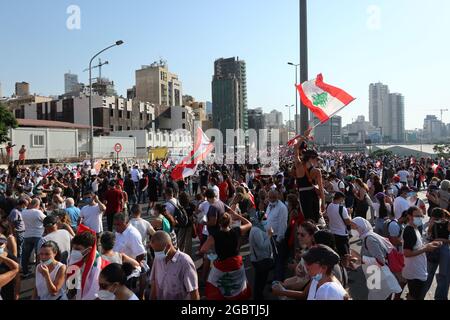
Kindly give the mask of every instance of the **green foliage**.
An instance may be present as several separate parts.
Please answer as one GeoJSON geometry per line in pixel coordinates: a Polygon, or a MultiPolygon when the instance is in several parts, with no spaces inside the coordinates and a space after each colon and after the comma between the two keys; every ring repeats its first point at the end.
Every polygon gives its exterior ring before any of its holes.
{"type": "Polygon", "coordinates": [[[5,105],[0,103],[0,143],[4,143],[10,140],[8,136],[9,136],[9,129],[13,128],[17,128],[18,124],[16,119],[11,111],[8,110],[8,109],[5,105]]]}
{"type": "Polygon", "coordinates": [[[372,154],[371,152],[371,157],[375,158],[379,158],[385,156],[389,157],[393,156],[393,153],[390,151],[385,150],[381,149],[376,151],[375,150],[372,154]]]}
{"type": "Polygon", "coordinates": [[[450,144],[438,144],[433,147],[433,151],[437,153],[438,155],[438,157],[444,157],[446,158],[450,156],[450,144]]]}

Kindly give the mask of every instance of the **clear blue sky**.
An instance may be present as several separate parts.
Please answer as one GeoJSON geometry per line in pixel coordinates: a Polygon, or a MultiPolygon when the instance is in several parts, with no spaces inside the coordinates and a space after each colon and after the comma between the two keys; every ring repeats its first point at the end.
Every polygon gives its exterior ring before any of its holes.
{"type": "MultiPolygon", "coordinates": [[[[32,92],[44,95],[63,93],[63,74],[69,70],[78,74],[82,82],[87,82],[87,74],[82,72],[93,54],[118,39],[124,40],[126,44],[101,56],[111,62],[104,69],[104,75],[114,80],[119,94],[126,95],[126,89],[134,85],[134,71],[142,65],[150,63],[162,57],[168,60],[170,70],[178,74],[183,83],[184,93],[192,95],[199,101],[210,100],[214,59],[222,57],[238,56],[247,62],[248,108],[262,107],[268,112],[273,109],[285,110],[285,121],[289,116],[285,104],[294,104],[294,69],[285,63],[299,61],[298,26],[298,0],[232,0],[224,1],[202,0],[119,0],[73,0],[7,1],[0,1],[0,44],[0,78],[4,94],[12,94],[16,80],[30,82],[32,92]],[[67,7],[74,4],[81,8],[81,30],[66,29],[67,7]]],[[[429,111],[450,106],[449,74],[450,44],[448,40],[450,28],[450,0],[309,0],[309,69],[311,78],[322,71],[325,81],[342,88],[359,99],[341,113],[346,124],[361,114],[368,116],[368,85],[380,81],[389,85],[392,92],[399,92],[405,95],[406,128],[422,127],[425,115],[429,113],[439,115],[439,111],[429,111]],[[380,13],[379,23],[368,11],[370,5],[376,5],[380,13]]],[[[444,115],[444,122],[450,122],[450,112],[444,115]]]]}

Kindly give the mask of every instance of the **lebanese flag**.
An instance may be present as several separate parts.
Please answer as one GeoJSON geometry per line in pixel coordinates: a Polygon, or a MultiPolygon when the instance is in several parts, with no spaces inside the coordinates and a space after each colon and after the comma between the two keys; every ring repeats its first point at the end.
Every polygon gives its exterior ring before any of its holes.
{"type": "Polygon", "coordinates": [[[247,281],[245,270],[243,263],[242,256],[236,256],[220,261],[216,260],[214,263],[205,286],[205,295],[207,299],[216,301],[221,300],[249,300],[251,297],[251,289],[247,281]]]}
{"type": "Polygon", "coordinates": [[[310,111],[314,113],[321,123],[325,123],[334,115],[350,103],[355,100],[355,99],[343,90],[325,83],[324,84],[322,74],[319,74],[315,80],[307,81],[300,85],[296,85],[300,94],[302,102],[310,111]]]}
{"type": "Polygon", "coordinates": [[[96,239],[97,237],[95,231],[84,225],[80,224],[77,231],[77,235],[87,232],[93,234],[95,240],[93,246],[87,255],[86,261],[82,260],[68,266],[66,273],[67,281],[71,281],[72,278],[76,277],[80,278],[81,287],[77,289],[76,300],[94,300],[97,298],[97,294],[99,290],[98,278],[102,269],[106,267],[109,263],[109,261],[102,259],[102,257],[96,249],[97,247],[96,239]]]}
{"type": "Polygon", "coordinates": [[[209,153],[214,149],[214,145],[204,133],[201,127],[197,128],[196,142],[194,148],[191,152],[190,155],[183,159],[181,163],[176,166],[173,170],[171,176],[174,181],[178,181],[190,176],[194,175],[197,169],[198,162],[205,160],[209,153]]]}

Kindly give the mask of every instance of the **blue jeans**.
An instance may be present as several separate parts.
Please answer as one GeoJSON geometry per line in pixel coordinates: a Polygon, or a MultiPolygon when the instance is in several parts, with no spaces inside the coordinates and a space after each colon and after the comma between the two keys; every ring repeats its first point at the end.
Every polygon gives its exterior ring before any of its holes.
{"type": "Polygon", "coordinates": [[[375,228],[374,232],[380,235],[383,235],[384,231],[384,222],[385,220],[381,218],[377,218],[375,221],[375,228]]]}
{"type": "Polygon", "coordinates": [[[24,242],[23,232],[16,233],[16,237],[17,247],[17,259],[20,263],[21,261],[22,254],[23,250],[23,246],[24,242]]]}
{"type": "Polygon", "coordinates": [[[435,274],[436,276],[437,285],[434,298],[436,300],[448,300],[449,287],[450,281],[450,250],[449,245],[444,244],[440,249],[439,263],[432,263],[428,260],[428,278],[424,290],[423,296],[425,296],[432,284],[435,274]],[[439,266],[439,272],[437,275],[436,271],[439,266]]]}
{"type": "Polygon", "coordinates": [[[36,255],[38,252],[38,246],[39,240],[42,238],[38,237],[31,237],[29,238],[24,238],[22,260],[21,258],[23,274],[25,274],[29,273],[29,269],[28,268],[30,256],[34,248],[36,255]]]}

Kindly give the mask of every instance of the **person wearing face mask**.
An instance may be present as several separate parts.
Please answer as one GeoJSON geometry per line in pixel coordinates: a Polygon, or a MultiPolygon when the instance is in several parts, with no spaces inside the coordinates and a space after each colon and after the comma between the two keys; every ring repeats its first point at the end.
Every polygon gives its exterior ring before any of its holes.
{"type": "Polygon", "coordinates": [[[397,220],[401,218],[402,213],[410,208],[410,204],[408,200],[408,196],[412,190],[409,187],[405,186],[400,189],[398,197],[394,200],[394,204],[393,209],[395,217],[397,220]]]}
{"type": "Polygon", "coordinates": [[[423,215],[426,215],[427,211],[426,210],[426,206],[423,200],[421,200],[418,196],[418,190],[416,187],[412,187],[410,192],[408,193],[408,197],[410,205],[410,206],[414,206],[420,208],[422,211],[423,215]]]}
{"type": "Polygon", "coordinates": [[[65,293],[65,282],[66,266],[62,263],[56,260],[59,253],[58,245],[52,241],[48,241],[41,246],[39,251],[40,263],[36,269],[35,287],[33,293],[33,300],[67,300],[67,297],[65,293]]]}
{"type": "Polygon", "coordinates": [[[316,225],[311,221],[306,221],[297,227],[297,237],[302,250],[298,252],[297,260],[299,264],[288,267],[295,270],[295,276],[288,278],[281,283],[275,281],[272,285],[272,292],[275,296],[284,297],[292,299],[303,299],[304,297],[302,292],[310,282],[311,279],[306,270],[304,261],[301,256],[314,245],[314,236],[318,229],[316,225]]]}
{"type": "Polygon", "coordinates": [[[155,259],[153,263],[150,277],[151,281],[151,300],[200,300],[198,288],[198,277],[194,262],[191,257],[175,248],[172,243],[169,234],[163,231],[158,231],[151,237],[150,245],[155,253],[155,259]]]}
{"type": "Polygon", "coordinates": [[[427,237],[429,241],[440,241],[444,244],[439,249],[427,254],[428,266],[428,279],[424,291],[428,292],[436,275],[437,286],[435,291],[434,298],[436,300],[448,300],[449,287],[450,281],[450,213],[446,210],[439,208],[435,208],[432,212],[430,221],[427,232],[427,237]],[[436,273],[439,266],[439,272],[437,275],[436,273]]]}
{"type": "Polygon", "coordinates": [[[285,280],[285,271],[287,262],[288,254],[287,240],[285,237],[287,228],[288,216],[288,210],[285,204],[279,200],[280,196],[278,191],[272,189],[269,193],[269,205],[266,210],[267,218],[267,230],[272,230],[274,242],[276,246],[275,263],[274,280],[281,281],[285,280]]]}
{"type": "Polygon", "coordinates": [[[333,270],[336,264],[338,264],[340,260],[339,255],[328,246],[320,244],[313,247],[303,254],[302,259],[303,259],[306,271],[311,280],[303,291],[299,291],[287,290],[282,287],[274,290],[277,295],[283,295],[289,298],[301,300],[349,300],[350,298],[349,294],[343,287],[339,280],[333,275],[333,270]]]}
{"type": "Polygon", "coordinates": [[[439,249],[443,242],[435,241],[431,242],[425,245],[423,244],[422,237],[418,229],[418,228],[423,226],[423,213],[418,207],[412,207],[408,209],[407,215],[408,221],[403,233],[403,250],[405,258],[405,266],[402,272],[402,276],[407,280],[409,292],[408,297],[409,300],[423,300],[426,294],[425,287],[428,276],[427,265],[427,258],[426,253],[439,249]]]}
{"type": "Polygon", "coordinates": [[[427,191],[426,197],[428,201],[429,206],[427,212],[430,217],[434,208],[439,208],[439,197],[438,193],[439,187],[436,185],[429,185],[427,191]]]}
{"type": "Polygon", "coordinates": [[[352,220],[352,229],[356,231],[358,238],[362,240],[361,252],[360,253],[363,271],[366,277],[369,291],[368,300],[391,300],[393,294],[398,294],[402,292],[402,290],[396,278],[388,266],[388,255],[394,250],[394,246],[389,241],[389,240],[375,233],[369,221],[361,217],[357,217],[352,220]],[[379,286],[371,287],[369,286],[370,280],[373,275],[374,271],[379,272],[380,276],[379,286]]]}
{"type": "Polygon", "coordinates": [[[127,301],[134,300],[139,300],[137,296],[126,286],[127,280],[127,276],[124,270],[122,265],[117,263],[111,263],[102,270],[99,277],[99,289],[97,295],[100,300],[123,300],[127,301]]]}
{"type": "Polygon", "coordinates": [[[271,234],[267,232],[264,226],[268,220],[264,220],[265,216],[264,212],[258,211],[252,219],[251,218],[252,226],[249,236],[250,254],[250,259],[255,270],[254,281],[254,300],[264,300],[264,290],[270,270],[273,268],[273,256],[271,244],[271,234]]]}
{"type": "Polygon", "coordinates": [[[72,240],[72,250],[69,258],[66,276],[66,284],[69,290],[70,297],[76,300],[95,300],[97,297],[97,293],[99,290],[98,280],[101,270],[109,264],[109,261],[104,260],[96,249],[96,232],[83,225],[79,225],[78,233],[72,240]]]}

